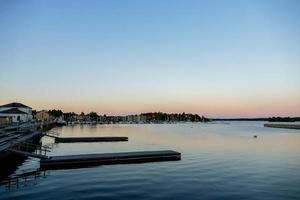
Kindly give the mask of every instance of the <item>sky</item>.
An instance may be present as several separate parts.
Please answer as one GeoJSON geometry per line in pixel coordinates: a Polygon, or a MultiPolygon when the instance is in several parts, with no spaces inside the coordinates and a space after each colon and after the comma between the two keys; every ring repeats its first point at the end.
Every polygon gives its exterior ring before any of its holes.
{"type": "Polygon", "coordinates": [[[257,117],[280,116],[300,116],[300,1],[280,0],[209,0],[205,1],[175,0],[125,0],[88,0],[84,1],[58,0],[47,1],[43,0],[0,0],[0,104],[12,102],[21,102],[37,110],[46,109],[61,109],[65,112],[86,112],[95,111],[99,114],[123,115],[157,111],[173,113],[178,112],[195,113],[211,117],[257,117]]]}

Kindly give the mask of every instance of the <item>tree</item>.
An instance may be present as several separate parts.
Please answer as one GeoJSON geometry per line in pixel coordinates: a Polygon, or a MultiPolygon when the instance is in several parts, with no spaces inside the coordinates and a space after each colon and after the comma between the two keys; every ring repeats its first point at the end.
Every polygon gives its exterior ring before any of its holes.
{"type": "Polygon", "coordinates": [[[97,113],[95,112],[90,112],[90,114],[89,115],[92,120],[97,121],[98,117],[97,113]]]}
{"type": "Polygon", "coordinates": [[[57,110],[53,109],[54,110],[49,110],[49,114],[54,117],[57,118],[63,115],[63,112],[61,110],[57,110]]]}

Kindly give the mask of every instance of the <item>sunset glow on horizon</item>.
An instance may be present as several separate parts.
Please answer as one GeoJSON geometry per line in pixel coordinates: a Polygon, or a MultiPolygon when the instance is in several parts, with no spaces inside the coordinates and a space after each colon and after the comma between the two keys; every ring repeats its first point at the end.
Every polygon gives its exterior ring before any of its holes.
{"type": "Polygon", "coordinates": [[[12,102],[21,102],[37,110],[48,109],[60,109],[66,112],[87,113],[95,110],[98,114],[117,115],[137,114],[146,112],[191,113],[218,118],[288,116],[293,117],[300,116],[300,2],[291,0],[283,1],[186,1],[63,1],[13,1],[0,2],[0,105],[12,102]]]}

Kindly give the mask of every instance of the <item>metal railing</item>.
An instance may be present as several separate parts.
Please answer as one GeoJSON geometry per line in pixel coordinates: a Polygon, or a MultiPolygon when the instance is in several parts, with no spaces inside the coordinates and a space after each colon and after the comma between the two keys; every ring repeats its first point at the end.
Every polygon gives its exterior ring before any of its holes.
{"type": "Polygon", "coordinates": [[[42,156],[46,156],[47,152],[51,152],[50,150],[51,148],[47,146],[32,144],[33,143],[21,142],[23,143],[19,143],[11,147],[10,150],[15,150],[21,152],[34,154],[42,156]]]}

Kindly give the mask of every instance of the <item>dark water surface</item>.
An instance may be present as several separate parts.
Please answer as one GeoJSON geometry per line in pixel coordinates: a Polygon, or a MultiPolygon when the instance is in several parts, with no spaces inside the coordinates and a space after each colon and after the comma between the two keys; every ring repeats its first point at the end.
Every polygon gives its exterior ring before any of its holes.
{"type": "Polygon", "coordinates": [[[110,125],[79,125],[56,128],[54,130],[61,133],[61,136],[129,136],[129,142],[102,143],[53,144],[53,139],[44,137],[42,141],[44,145],[52,145],[52,152],[48,155],[58,155],[109,152],[119,152],[143,150],[162,150],[169,149],[178,151],[182,153],[182,160],[178,161],[135,164],[96,166],[98,167],[39,172],[39,159],[27,158],[24,163],[17,167],[16,171],[10,175],[11,178],[18,177],[24,173],[38,171],[27,177],[18,179],[18,184],[0,185],[0,199],[20,199],[24,200],[41,199],[271,199],[300,199],[300,130],[276,129],[263,127],[263,122],[233,122],[229,124],[205,124],[197,123],[175,124],[110,125]],[[258,139],[254,139],[253,135],[257,135],[258,139]]]}

